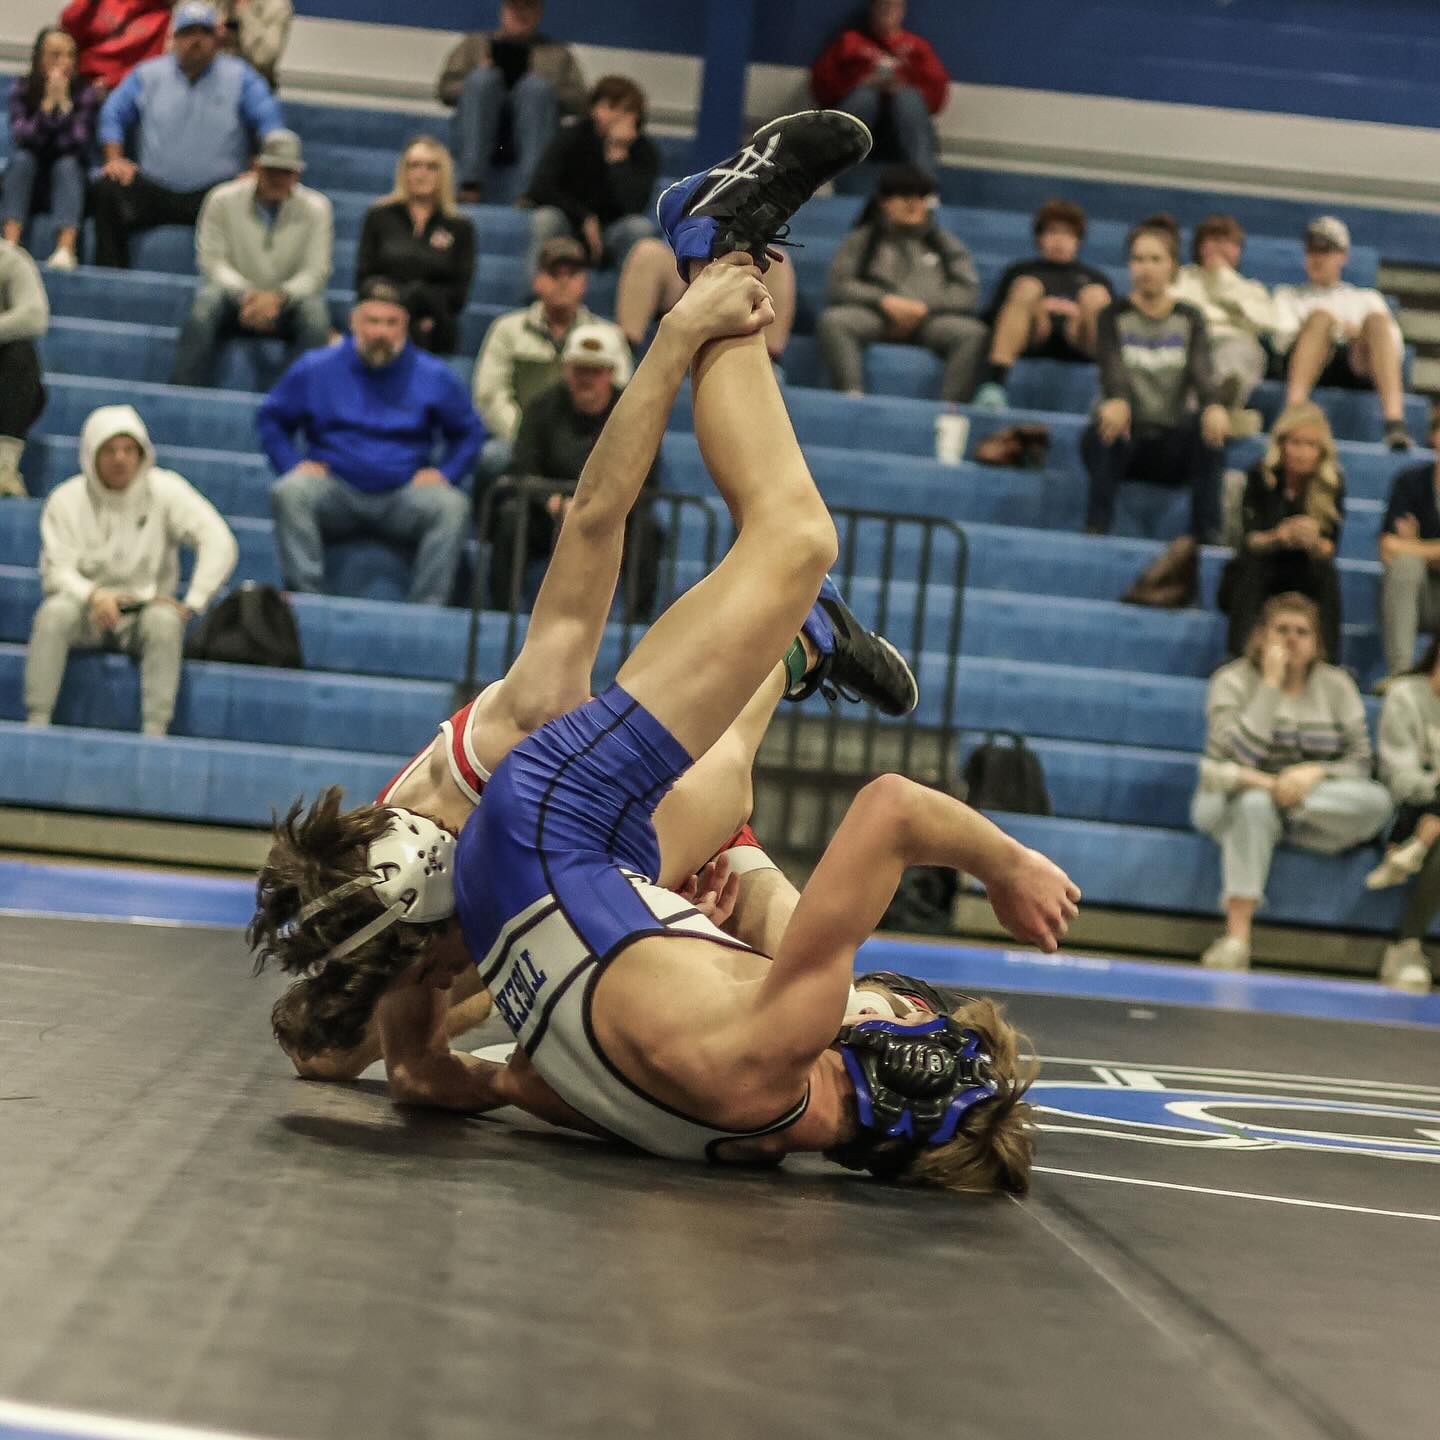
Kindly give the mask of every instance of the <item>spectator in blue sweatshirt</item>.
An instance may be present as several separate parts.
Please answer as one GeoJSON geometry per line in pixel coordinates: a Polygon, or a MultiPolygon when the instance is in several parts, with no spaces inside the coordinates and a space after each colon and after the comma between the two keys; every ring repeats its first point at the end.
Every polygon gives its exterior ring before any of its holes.
{"type": "Polygon", "coordinates": [[[100,266],[129,267],[129,234],[163,224],[194,226],[208,190],[246,170],[257,144],[285,123],[268,85],[246,60],[220,53],[219,20],[214,6],[202,0],[186,0],[174,10],[172,52],[136,66],[103,104],[98,129],[104,164],[91,195],[96,231],[95,260],[100,266]],[[133,143],[134,160],[126,155],[127,140],[133,143]]]}
{"type": "Polygon", "coordinates": [[[465,387],[444,361],[407,343],[409,317],[396,284],[379,276],[363,284],[351,315],[350,336],[338,345],[307,352],[289,368],[259,408],[257,423],[262,447],[279,478],[271,493],[277,548],[285,584],[291,591],[316,593],[322,590],[324,538],[367,534],[416,549],[410,598],[415,604],[448,604],[472,509],[462,487],[473,468],[484,434],[465,387]],[[295,447],[296,434],[304,435],[305,454],[295,447]]]}

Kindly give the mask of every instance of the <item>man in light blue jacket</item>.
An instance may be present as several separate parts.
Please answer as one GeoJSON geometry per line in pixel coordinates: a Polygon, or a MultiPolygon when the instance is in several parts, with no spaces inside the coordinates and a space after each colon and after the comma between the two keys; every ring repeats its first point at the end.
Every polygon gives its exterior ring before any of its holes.
{"type": "Polygon", "coordinates": [[[257,140],[284,126],[280,108],[263,79],[244,59],[219,53],[219,20],[214,6],[202,0],[186,0],[174,10],[172,53],[136,66],[104,103],[98,129],[104,159],[103,174],[92,189],[97,265],[126,268],[129,264],[130,233],[162,224],[194,225],[209,189],[247,169],[257,140]],[[131,140],[135,159],[126,156],[126,139],[131,140]]]}

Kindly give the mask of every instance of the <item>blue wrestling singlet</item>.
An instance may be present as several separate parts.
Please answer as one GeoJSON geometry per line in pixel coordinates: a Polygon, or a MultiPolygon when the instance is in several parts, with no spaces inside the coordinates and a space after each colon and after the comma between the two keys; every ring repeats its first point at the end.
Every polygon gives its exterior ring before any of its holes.
{"type": "Polygon", "coordinates": [[[677,1158],[705,1159],[724,1139],[751,1138],[790,1126],[804,1112],[806,1101],[761,1129],[737,1133],[704,1124],[651,1097],[621,1073],[599,1046],[591,1019],[592,995],[605,968],[630,942],[647,935],[685,934],[744,949],[680,896],[655,884],[660,859],[652,815],[660,800],[692,762],[687,752],[650,713],[617,686],[524,739],[498,767],[460,836],[455,873],[456,906],[468,948],[499,1012],[540,1074],[562,1099],[597,1124],[648,1151],[677,1158]]]}

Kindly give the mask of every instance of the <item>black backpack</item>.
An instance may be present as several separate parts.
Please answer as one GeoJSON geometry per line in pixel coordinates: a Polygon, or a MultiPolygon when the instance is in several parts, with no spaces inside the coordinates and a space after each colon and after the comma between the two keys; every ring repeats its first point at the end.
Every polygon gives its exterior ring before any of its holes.
{"type": "Polygon", "coordinates": [[[186,643],[186,656],[191,659],[303,669],[303,658],[295,616],[286,598],[273,586],[248,581],[224,597],[207,612],[186,643]]]}
{"type": "Polygon", "coordinates": [[[965,763],[962,774],[966,801],[977,809],[1027,814],[1052,815],[1053,811],[1040,761],[1018,733],[1010,731],[991,731],[972,751],[965,763]],[[1000,744],[1000,736],[1009,740],[1008,744],[1000,744]]]}

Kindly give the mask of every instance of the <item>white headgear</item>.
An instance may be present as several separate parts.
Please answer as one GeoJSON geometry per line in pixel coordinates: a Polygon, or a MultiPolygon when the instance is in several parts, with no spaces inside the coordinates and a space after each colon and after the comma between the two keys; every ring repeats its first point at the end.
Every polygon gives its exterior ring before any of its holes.
{"type": "Polygon", "coordinates": [[[399,807],[391,807],[391,822],[387,830],[368,847],[366,872],[306,904],[291,923],[296,929],[315,914],[362,890],[370,889],[386,907],[383,912],[323,956],[317,964],[347,955],[398,921],[421,923],[443,919],[454,913],[454,854],[457,842],[454,835],[429,818],[399,807]]]}

